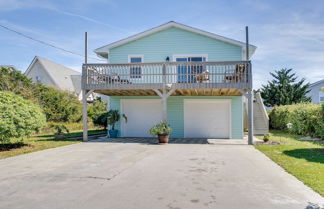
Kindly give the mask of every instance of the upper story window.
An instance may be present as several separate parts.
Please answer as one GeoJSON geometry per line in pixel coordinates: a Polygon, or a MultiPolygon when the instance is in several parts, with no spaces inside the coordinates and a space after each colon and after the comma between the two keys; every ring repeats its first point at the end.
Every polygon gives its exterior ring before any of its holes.
{"type": "MultiPolygon", "coordinates": [[[[130,68],[130,78],[141,78],[142,76],[142,68],[139,66],[135,66],[130,68]]],[[[143,56],[141,55],[136,55],[132,56],[129,56],[129,62],[132,63],[142,63],[143,61],[143,56]]]]}

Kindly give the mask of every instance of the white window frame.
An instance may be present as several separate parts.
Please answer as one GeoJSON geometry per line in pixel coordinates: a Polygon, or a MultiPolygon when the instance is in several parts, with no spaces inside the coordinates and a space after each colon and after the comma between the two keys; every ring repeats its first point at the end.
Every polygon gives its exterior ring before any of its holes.
{"type": "Polygon", "coordinates": [[[181,58],[196,57],[204,57],[206,62],[207,60],[208,62],[208,54],[173,54],[172,58],[175,63],[176,59],[177,58],[181,58]]]}
{"type": "MultiPolygon", "coordinates": [[[[144,55],[142,54],[130,54],[132,55],[128,55],[128,63],[131,63],[131,58],[141,58],[141,63],[144,63],[144,55]]],[[[141,74],[138,75],[141,77],[137,78],[132,78],[131,75],[132,77],[131,70],[131,66],[129,69],[130,79],[142,79],[142,68],[141,70],[141,74]]]]}

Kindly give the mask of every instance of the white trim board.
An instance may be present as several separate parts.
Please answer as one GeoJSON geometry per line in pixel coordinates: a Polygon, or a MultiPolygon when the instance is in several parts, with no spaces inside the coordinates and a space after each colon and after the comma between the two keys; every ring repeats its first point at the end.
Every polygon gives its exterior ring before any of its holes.
{"type": "MultiPolygon", "coordinates": [[[[246,44],[243,42],[232,39],[222,36],[209,32],[182,24],[172,21],[166,23],[161,25],[145,31],[134,35],[129,37],[112,43],[98,48],[93,51],[100,57],[108,58],[109,50],[112,48],[114,48],[125,44],[141,38],[152,34],[169,28],[174,27],[188,31],[205,36],[218,40],[238,46],[242,47],[242,51],[246,51],[246,44]]],[[[249,44],[250,51],[251,57],[255,51],[257,47],[253,45],[249,44]]]]}

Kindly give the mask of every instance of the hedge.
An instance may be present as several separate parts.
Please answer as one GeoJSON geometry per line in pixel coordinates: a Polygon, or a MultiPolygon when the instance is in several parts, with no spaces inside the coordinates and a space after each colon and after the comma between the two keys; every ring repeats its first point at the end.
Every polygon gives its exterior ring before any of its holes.
{"type": "Polygon", "coordinates": [[[17,138],[27,136],[34,132],[38,131],[45,125],[46,119],[44,114],[40,108],[35,104],[31,101],[24,99],[20,96],[13,93],[4,91],[0,91],[0,142],[5,143],[9,142],[11,138],[17,138]]]}
{"type": "Polygon", "coordinates": [[[285,130],[291,133],[301,135],[307,136],[318,137],[324,140],[324,124],[323,107],[317,104],[303,103],[298,104],[281,106],[276,106],[271,110],[269,114],[270,124],[270,128],[274,129],[285,130]],[[290,129],[287,124],[291,123],[290,129]]]}

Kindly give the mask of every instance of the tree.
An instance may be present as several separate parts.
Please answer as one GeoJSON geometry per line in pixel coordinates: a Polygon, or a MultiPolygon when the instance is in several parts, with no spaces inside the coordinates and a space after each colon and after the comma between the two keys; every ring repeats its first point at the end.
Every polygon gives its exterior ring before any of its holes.
{"type": "Polygon", "coordinates": [[[31,101],[24,99],[20,96],[10,92],[6,91],[2,91],[0,94],[0,141],[3,143],[9,142],[11,138],[17,138],[21,137],[28,136],[34,132],[38,131],[45,125],[46,121],[45,116],[40,108],[31,101]]]}
{"type": "Polygon", "coordinates": [[[292,73],[292,69],[282,69],[269,74],[274,78],[272,81],[268,81],[268,85],[262,85],[262,88],[259,90],[266,106],[287,105],[304,102],[310,102],[312,98],[305,96],[309,91],[309,83],[304,84],[305,80],[303,77],[299,82],[295,73],[292,73]]]}

